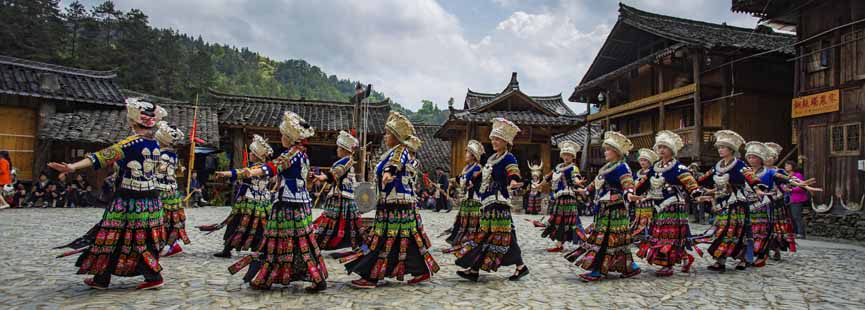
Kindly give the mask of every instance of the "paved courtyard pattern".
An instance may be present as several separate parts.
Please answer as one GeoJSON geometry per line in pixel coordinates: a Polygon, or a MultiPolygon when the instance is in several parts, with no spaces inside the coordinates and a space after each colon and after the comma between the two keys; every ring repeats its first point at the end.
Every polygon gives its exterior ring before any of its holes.
{"type": "MultiPolygon", "coordinates": [[[[497,274],[482,274],[480,283],[469,283],[455,275],[454,257],[439,252],[446,244],[439,234],[451,224],[457,212],[439,213],[423,211],[424,224],[434,244],[435,257],[443,269],[428,282],[414,287],[392,282],[376,290],[358,290],[346,285],[357,276],[347,275],[338,261],[327,258],[329,290],[315,295],[305,294],[302,289],[307,283],[299,282],[290,287],[275,286],[272,291],[254,291],[242,284],[242,273],[231,277],[226,268],[236,259],[221,259],[210,255],[221,248],[221,232],[206,235],[191,227],[220,221],[230,212],[228,207],[187,209],[189,233],[193,243],[180,255],[162,260],[166,287],[156,291],[135,291],[135,287],[143,278],[113,278],[111,291],[92,290],[83,285],[84,275],[75,275],[74,258],[54,258],[63,251],[50,248],[70,241],[86,232],[101,216],[102,209],[22,209],[0,210],[0,309],[156,308],[161,309],[269,308],[286,309],[364,309],[409,308],[455,309],[478,308],[488,309],[637,308],[686,308],[715,309],[767,308],[790,309],[865,309],[865,248],[822,241],[802,240],[797,254],[784,253],[782,262],[770,261],[767,267],[743,272],[711,273],[704,268],[712,263],[708,257],[698,258],[690,274],[678,273],[669,278],[656,278],[653,274],[654,268],[638,261],[644,269],[643,274],[627,280],[613,279],[596,283],[582,283],[577,275],[584,272],[558,255],[543,251],[553,243],[540,237],[540,231],[524,219],[540,219],[540,216],[515,215],[518,238],[531,274],[519,282],[506,281],[513,268],[503,268],[497,274]]],[[[695,233],[706,227],[694,227],[695,233]]],[[[592,220],[584,216],[584,224],[592,220]]]]}

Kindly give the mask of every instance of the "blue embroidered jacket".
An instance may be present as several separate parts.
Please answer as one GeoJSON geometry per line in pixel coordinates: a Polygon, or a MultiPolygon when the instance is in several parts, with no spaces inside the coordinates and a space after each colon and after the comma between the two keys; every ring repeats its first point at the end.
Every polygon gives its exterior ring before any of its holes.
{"type": "Polygon", "coordinates": [[[500,156],[496,153],[491,156],[481,170],[482,174],[482,182],[478,192],[483,207],[496,203],[510,205],[510,191],[509,187],[512,180],[520,181],[520,176],[519,169],[516,157],[508,151],[500,156]]]}
{"type": "Polygon", "coordinates": [[[115,164],[118,170],[115,187],[119,193],[128,192],[150,192],[159,190],[156,168],[158,167],[161,152],[157,140],[144,138],[137,135],[122,140],[111,146],[86,156],[93,164],[95,170],[115,164]]]}
{"type": "Polygon", "coordinates": [[[401,144],[392,148],[383,154],[376,168],[375,172],[379,194],[378,198],[380,202],[396,204],[413,204],[415,201],[414,191],[412,187],[412,181],[406,166],[409,162],[409,152],[407,148],[401,144]],[[387,184],[382,184],[382,176],[386,172],[390,173],[394,177],[393,181],[387,184]]]}
{"type": "Polygon", "coordinates": [[[309,162],[306,153],[302,152],[299,147],[295,146],[283,152],[280,156],[264,165],[262,167],[268,177],[279,175],[281,180],[281,185],[278,191],[276,199],[283,202],[302,203],[309,203],[311,200],[306,185],[306,180],[309,175],[309,162]]]}

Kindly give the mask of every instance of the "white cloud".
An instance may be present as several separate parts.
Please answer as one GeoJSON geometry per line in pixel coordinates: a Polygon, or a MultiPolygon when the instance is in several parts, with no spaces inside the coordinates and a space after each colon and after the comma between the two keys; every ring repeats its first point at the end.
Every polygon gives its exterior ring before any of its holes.
{"type": "MultiPolygon", "coordinates": [[[[467,88],[479,91],[494,92],[503,89],[513,71],[518,72],[522,89],[530,95],[546,95],[562,93],[566,98],[590,64],[617,18],[614,2],[557,0],[531,3],[517,0],[493,0],[495,4],[515,10],[489,29],[484,30],[480,40],[468,40],[464,27],[476,27],[468,20],[461,20],[446,10],[435,0],[379,0],[357,1],[323,0],[194,0],[180,1],[158,0],[117,0],[116,5],[122,9],[138,8],[150,16],[151,23],[158,27],[170,27],[192,35],[200,35],[208,41],[248,48],[278,60],[300,58],[320,67],[327,73],[370,83],[405,106],[418,109],[421,99],[431,99],[444,109],[450,96],[461,102],[467,88]]],[[[676,7],[659,0],[625,1],[641,9],[696,18],[714,18],[715,12],[725,6],[729,17],[729,4],[719,5],[710,0],[677,0],[676,7]]]]}

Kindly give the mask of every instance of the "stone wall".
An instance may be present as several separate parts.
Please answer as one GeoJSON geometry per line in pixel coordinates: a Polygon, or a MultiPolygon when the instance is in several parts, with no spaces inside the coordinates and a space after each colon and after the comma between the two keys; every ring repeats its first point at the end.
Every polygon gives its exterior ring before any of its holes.
{"type": "Polygon", "coordinates": [[[865,213],[861,212],[839,212],[817,213],[812,210],[808,210],[809,212],[803,215],[806,226],[807,236],[815,236],[860,241],[865,241],[865,213]]]}

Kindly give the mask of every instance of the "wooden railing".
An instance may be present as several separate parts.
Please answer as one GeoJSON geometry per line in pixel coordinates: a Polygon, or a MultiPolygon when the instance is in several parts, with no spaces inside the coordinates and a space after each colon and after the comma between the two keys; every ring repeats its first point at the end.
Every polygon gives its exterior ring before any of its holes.
{"type": "Polygon", "coordinates": [[[588,121],[593,121],[601,119],[608,116],[612,117],[620,113],[639,108],[641,108],[679,97],[690,95],[696,92],[696,84],[691,84],[661,93],[643,98],[637,99],[626,103],[602,110],[597,113],[589,115],[587,118],[588,121]]]}
{"type": "Polygon", "coordinates": [[[629,135],[626,136],[630,139],[634,146],[634,151],[635,151],[641,148],[652,148],[654,144],[654,140],[655,134],[654,132],[646,132],[642,133],[629,135]]]}

